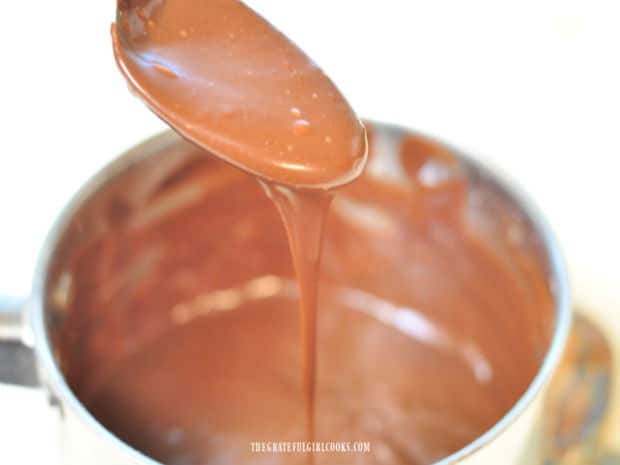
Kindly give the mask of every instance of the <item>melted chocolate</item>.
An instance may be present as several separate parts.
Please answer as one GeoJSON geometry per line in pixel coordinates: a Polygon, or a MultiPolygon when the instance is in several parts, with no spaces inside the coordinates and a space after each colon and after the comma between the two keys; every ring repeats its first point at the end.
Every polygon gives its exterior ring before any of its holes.
{"type": "Polygon", "coordinates": [[[204,150],[175,147],[172,154],[193,152],[191,164],[162,183],[140,211],[121,203],[114,206],[119,228],[87,245],[72,261],[72,277],[90,270],[94,286],[78,285],[71,306],[84,313],[69,320],[59,343],[61,360],[75,337],[88,346],[81,360],[63,360],[67,376],[80,398],[105,425],[129,443],[157,459],[170,464],[229,463],[304,464],[308,456],[286,454],[263,456],[249,451],[249,442],[313,439],[371,441],[372,454],[316,455],[316,463],[428,464],[461,447],[493,424],[519,396],[539,366],[538,350],[548,342],[524,315],[530,315],[532,306],[550,302],[544,288],[536,296],[494,253],[469,233],[462,220],[467,188],[458,163],[446,149],[419,138],[405,138],[390,165],[376,155],[360,179],[366,158],[365,129],[331,81],[299,49],[252,10],[235,0],[119,0],[117,24],[112,27],[115,58],[132,89],[174,129],[204,150]],[[284,221],[286,237],[274,216],[275,210],[258,190],[257,177],[284,221]],[[207,151],[255,176],[248,176],[210,159],[207,151]],[[334,189],[359,178],[335,197],[327,225],[325,221],[334,189]],[[325,285],[318,307],[318,278],[325,285]],[[96,311],[104,308],[113,315],[104,317],[96,311]],[[91,366],[98,366],[97,375],[87,375],[91,366]],[[521,353],[511,349],[519,345],[528,347],[521,353]],[[111,341],[123,341],[120,347],[109,347],[111,341]],[[299,304],[301,318],[290,309],[299,304]]]}
{"type": "Polygon", "coordinates": [[[316,320],[316,300],[324,218],[329,205],[330,195],[321,191],[349,182],[360,174],[366,158],[366,141],[364,127],[331,81],[305,54],[262,18],[238,0],[119,0],[117,24],[112,30],[115,55],[119,67],[136,93],[161,117],[184,136],[242,169],[258,176],[280,212],[287,230],[301,292],[301,311],[303,364],[307,410],[307,439],[313,438],[316,320]]]}
{"type": "MultiPolygon", "coordinates": [[[[299,318],[300,295],[286,234],[278,214],[255,180],[183,141],[166,145],[113,181],[84,206],[68,230],[51,277],[49,302],[55,352],[72,389],[99,421],[126,442],[165,464],[243,463],[292,465],[306,461],[302,454],[251,454],[250,441],[303,440],[306,426],[299,318]]],[[[493,191],[469,179],[462,165],[444,148],[421,137],[381,132],[372,137],[368,168],[359,180],[337,192],[326,220],[317,321],[316,440],[371,441],[370,454],[315,454],[316,464],[430,464],[466,445],[496,423],[515,403],[535,376],[549,343],[553,327],[553,300],[536,240],[516,211],[493,191]]]]}

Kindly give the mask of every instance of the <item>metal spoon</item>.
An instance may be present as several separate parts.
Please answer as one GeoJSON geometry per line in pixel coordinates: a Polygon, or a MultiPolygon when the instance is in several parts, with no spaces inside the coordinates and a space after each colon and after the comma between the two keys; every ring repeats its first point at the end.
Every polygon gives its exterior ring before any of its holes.
{"type": "Polygon", "coordinates": [[[169,0],[118,0],[116,22],[112,27],[114,53],[118,66],[131,88],[156,114],[184,137],[228,162],[265,180],[296,187],[326,189],[350,182],[361,173],[367,157],[365,128],[335,85],[299,48],[256,13],[239,1],[169,0]]]}

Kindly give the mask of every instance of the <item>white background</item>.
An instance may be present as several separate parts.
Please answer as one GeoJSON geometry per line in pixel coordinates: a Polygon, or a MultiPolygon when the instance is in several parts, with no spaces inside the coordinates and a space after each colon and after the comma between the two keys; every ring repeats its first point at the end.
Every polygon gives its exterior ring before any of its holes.
{"type": "MultiPolygon", "coordinates": [[[[613,0],[550,1],[334,0],[256,0],[249,2],[298,43],[329,73],[361,115],[420,129],[455,144],[507,171],[529,192],[551,221],[569,261],[576,299],[620,337],[620,206],[620,3],[613,0]]],[[[130,95],[115,67],[111,52],[109,28],[114,15],[115,0],[63,1],[7,1],[2,10],[0,30],[0,294],[27,294],[37,250],[54,216],[83,181],[110,159],[164,126],[130,95]]],[[[0,464],[55,463],[52,456],[54,437],[41,394],[0,386],[0,464]]]]}

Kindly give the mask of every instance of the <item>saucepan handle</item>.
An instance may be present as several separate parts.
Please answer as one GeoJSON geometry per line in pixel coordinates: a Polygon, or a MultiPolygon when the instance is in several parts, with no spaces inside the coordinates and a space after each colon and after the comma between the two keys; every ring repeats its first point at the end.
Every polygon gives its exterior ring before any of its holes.
{"type": "Polygon", "coordinates": [[[6,383],[32,387],[39,385],[36,367],[36,361],[33,349],[25,337],[25,313],[28,299],[15,298],[0,296],[0,383],[6,383]]]}
{"type": "Polygon", "coordinates": [[[546,437],[544,442],[546,446],[544,465],[620,465],[620,455],[606,448],[602,439],[604,426],[612,402],[611,387],[613,379],[613,355],[610,342],[602,330],[581,313],[576,312],[567,349],[551,384],[544,417],[546,437]]]}

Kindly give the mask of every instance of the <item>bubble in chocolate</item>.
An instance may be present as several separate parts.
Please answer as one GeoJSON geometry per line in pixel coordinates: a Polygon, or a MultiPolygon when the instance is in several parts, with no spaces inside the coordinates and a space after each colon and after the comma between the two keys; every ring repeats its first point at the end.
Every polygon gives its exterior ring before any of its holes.
{"type": "Polygon", "coordinates": [[[311,123],[308,121],[304,119],[298,119],[293,122],[293,134],[297,136],[301,136],[305,135],[309,133],[311,128],[311,123]]]}

